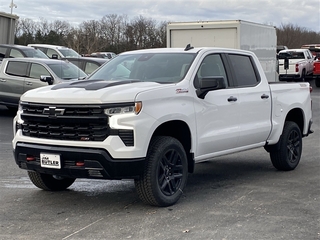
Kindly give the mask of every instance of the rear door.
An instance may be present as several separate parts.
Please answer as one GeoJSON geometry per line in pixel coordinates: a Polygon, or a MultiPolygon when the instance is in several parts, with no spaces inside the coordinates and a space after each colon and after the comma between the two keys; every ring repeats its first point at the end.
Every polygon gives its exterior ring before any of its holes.
{"type": "Polygon", "coordinates": [[[260,75],[254,61],[251,56],[236,54],[228,54],[228,58],[231,68],[234,81],[234,87],[237,91],[237,121],[239,125],[239,140],[236,147],[245,147],[257,144],[263,144],[269,135],[271,130],[271,98],[269,85],[265,76],[260,76],[260,75]]]}

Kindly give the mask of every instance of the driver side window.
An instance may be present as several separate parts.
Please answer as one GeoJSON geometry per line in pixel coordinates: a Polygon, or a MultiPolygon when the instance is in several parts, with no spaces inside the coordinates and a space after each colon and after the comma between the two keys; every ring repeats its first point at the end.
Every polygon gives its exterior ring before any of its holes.
{"type": "Polygon", "coordinates": [[[195,87],[198,88],[201,86],[201,82],[203,78],[210,77],[223,77],[225,81],[226,86],[228,86],[228,84],[226,72],[220,55],[218,54],[213,54],[205,57],[198,70],[194,84],[195,87]]]}
{"type": "Polygon", "coordinates": [[[33,63],[31,66],[30,71],[30,78],[40,79],[41,74],[42,75],[47,76],[51,76],[51,75],[42,65],[33,63]]]}

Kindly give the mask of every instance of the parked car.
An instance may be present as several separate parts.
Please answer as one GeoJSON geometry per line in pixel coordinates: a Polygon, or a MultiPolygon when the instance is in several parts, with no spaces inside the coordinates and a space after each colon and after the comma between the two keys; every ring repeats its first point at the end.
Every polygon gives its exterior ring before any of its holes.
{"type": "Polygon", "coordinates": [[[287,49],[285,50],[281,50],[278,55],[279,61],[279,81],[291,80],[306,81],[306,77],[311,77],[313,73],[313,64],[316,58],[312,54],[309,49],[287,49]],[[286,60],[287,62],[289,64],[286,64],[286,60]]]}
{"type": "Polygon", "coordinates": [[[0,44],[0,62],[5,58],[48,58],[43,52],[39,50],[29,46],[18,45],[4,44],[0,44]]]}
{"type": "Polygon", "coordinates": [[[16,108],[19,102],[20,96],[28,90],[44,86],[51,85],[78,79],[80,78],[84,78],[88,75],[72,63],[60,60],[28,58],[4,58],[0,66],[0,104],[8,107],[9,108],[16,108]]]}
{"type": "Polygon", "coordinates": [[[103,58],[85,57],[73,58],[74,57],[70,57],[66,58],[62,58],[62,60],[67,60],[70,62],[74,64],[84,71],[85,73],[90,74],[106,62],[110,60],[109,59],[103,58]]]}
{"type": "Polygon", "coordinates": [[[72,49],[64,46],[53,45],[47,44],[28,44],[28,46],[33,47],[40,50],[46,54],[49,58],[59,59],[67,57],[81,57],[79,53],[72,49]]]}
{"type": "Polygon", "coordinates": [[[116,54],[112,52],[93,52],[95,53],[91,53],[90,57],[91,55],[91,57],[104,58],[110,59],[116,56],[116,54]]]}

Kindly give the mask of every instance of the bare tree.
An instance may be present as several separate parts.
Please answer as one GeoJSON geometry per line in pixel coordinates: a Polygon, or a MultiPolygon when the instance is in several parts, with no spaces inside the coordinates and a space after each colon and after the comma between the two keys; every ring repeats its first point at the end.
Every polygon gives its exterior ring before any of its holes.
{"type": "MultiPolygon", "coordinates": [[[[129,50],[160,47],[166,47],[166,32],[167,22],[158,22],[153,19],[140,16],[136,17],[131,20],[125,15],[110,14],[103,17],[100,21],[92,20],[82,22],[79,26],[73,27],[66,21],[57,20],[52,22],[43,19],[39,22],[35,22],[30,19],[19,19],[16,23],[16,30],[15,43],[26,45],[29,43],[45,43],[68,46],[80,53],[90,53],[98,51],[111,51],[118,53],[129,50]]],[[[277,33],[277,45],[285,45],[289,48],[299,48],[305,44],[320,43],[320,32],[315,32],[299,26],[291,24],[282,24],[276,29],[277,33]]]]}
{"type": "Polygon", "coordinates": [[[80,29],[82,30],[83,36],[83,42],[84,52],[87,53],[91,53],[96,50],[99,46],[99,40],[101,31],[100,30],[100,24],[99,22],[94,20],[89,20],[91,21],[86,21],[80,24],[80,29]]]}
{"type": "Polygon", "coordinates": [[[281,25],[277,30],[277,41],[278,45],[284,45],[288,47],[289,48],[300,48],[302,45],[307,44],[320,43],[320,33],[317,33],[313,31],[311,31],[303,27],[300,27],[296,25],[290,24],[281,24],[281,25]]]}

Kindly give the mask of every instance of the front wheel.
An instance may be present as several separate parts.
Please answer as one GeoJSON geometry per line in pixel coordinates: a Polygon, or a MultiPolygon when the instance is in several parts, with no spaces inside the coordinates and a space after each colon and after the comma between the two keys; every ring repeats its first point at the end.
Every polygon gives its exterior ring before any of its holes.
{"type": "Polygon", "coordinates": [[[285,122],[283,132],[276,146],[273,146],[270,150],[270,157],[273,165],[276,169],[286,171],[292,170],[296,168],[299,163],[301,157],[302,149],[302,137],[300,129],[296,123],[287,121],[289,122],[285,122]]]}
{"type": "Polygon", "coordinates": [[[76,178],[65,178],[57,176],[46,174],[36,172],[28,171],[28,175],[32,183],[37,187],[44,190],[51,191],[61,191],[66,189],[74,183],[75,179],[76,178]]]}
{"type": "Polygon", "coordinates": [[[181,143],[176,138],[165,136],[157,136],[152,139],[148,151],[144,172],[140,179],[134,181],[139,196],[142,201],[150,205],[164,207],[172,205],[176,203],[182,195],[184,187],[185,187],[188,173],[187,158],[185,151],[181,143]]]}

